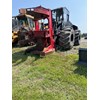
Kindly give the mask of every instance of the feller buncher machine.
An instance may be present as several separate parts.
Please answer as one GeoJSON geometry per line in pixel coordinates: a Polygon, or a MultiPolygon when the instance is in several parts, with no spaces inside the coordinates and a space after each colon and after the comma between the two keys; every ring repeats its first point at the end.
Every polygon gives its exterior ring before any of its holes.
{"type": "Polygon", "coordinates": [[[52,10],[45,8],[41,6],[37,6],[39,7],[25,8],[19,9],[20,15],[26,15],[26,14],[31,16],[34,17],[30,23],[31,25],[32,23],[32,27],[27,29],[28,28],[22,27],[21,28],[19,32],[18,31],[19,35],[19,39],[20,37],[21,39],[18,40],[19,45],[23,44],[23,41],[25,44],[26,39],[34,44],[32,48],[29,48],[24,52],[27,53],[32,51],[33,54],[39,54],[44,55],[50,52],[52,52],[56,50],[65,50],[70,49],[75,45],[79,45],[80,43],[80,31],[77,26],[72,24],[69,20],[69,12],[67,8],[65,7],[57,8],[52,10]],[[25,38],[26,36],[28,38],[25,38]],[[24,38],[22,38],[23,36],[24,38]],[[25,31],[22,31],[23,30],[25,31]]]}
{"type": "Polygon", "coordinates": [[[29,45],[30,41],[27,40],[27,37],[25,33],[27,32],[25,31],[29,31],[32,30],[33,32],[34,27],[33,29],[34,25],[33,21],[34,17],[33,16],[25,14],[20,14],[16,16],[13,16],[12,19],[12,45],[14,45],[18,44],[20,46],[25,46],[29,45]]]}

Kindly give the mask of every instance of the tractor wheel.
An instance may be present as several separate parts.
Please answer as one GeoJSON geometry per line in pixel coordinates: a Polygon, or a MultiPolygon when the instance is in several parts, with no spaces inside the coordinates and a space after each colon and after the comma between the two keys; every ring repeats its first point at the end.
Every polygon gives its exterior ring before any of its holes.
{"type": "Polygon", "coordinates": [[[22,29],[22,30],[18,32],[18,45],[21,47],[25,46],[29,43],[25,42],[27,41],[25,38],[25,33],[28,31],[26,29],[22,29]]]}
{"type": "Polygon", "coordinates": [[[74,44],[74,36],[72,32],[73,31],[65,30],[64,30],[60,33],[59,38],[59,46],[61,50],[67,50],[72,48],[74,44]]]}
{"type": "Polygon", "coordinates": [[[28,31],[25,29],[20,29],[22,30],[18,32],[18,38],[19,42],[20,40],[24,40],[25,38],[25,33],[28,31]]]}
{"type": "Polygon", "coordinates": [[[80,45],[80,32],[76,31],[75,34],[74,44],[75,46],[80,45]]]}

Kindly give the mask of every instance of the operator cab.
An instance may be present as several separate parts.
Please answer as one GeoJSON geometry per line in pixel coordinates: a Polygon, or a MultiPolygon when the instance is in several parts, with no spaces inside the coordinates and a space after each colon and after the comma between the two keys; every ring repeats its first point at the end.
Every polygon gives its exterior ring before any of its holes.
{"type": "Polygon", "coordinates": [[[34,26],[35,28],[33,20],[34,18],[29,15],[20,15],[22,14],[19,15],[12,18],[12,29],[15,30],[15,29],[18,30],[21,28],[24,28],[28,30],[34,30],[34,26]]]}
{"type": "Polygon", "coordinates": [[[53,9],[52,12],[52,19],[54,30],[55,32],[53,33],[57,34],[57,30],[61,30],[67,27],[71,27],[75,30],[79,29],[78,28],[77,26],[72,24],[69,19],[69,12],[67,8],[65,7],[60,7],[62,8],[53,9]]]}
{"type": "Polygon", "coordinates": [[[67,26],[72,26],[72,24],[69,20],[69,12],[67,8],[65,7],[60,7],[62,8],[53,9],[52,12],[52,19],[54,31],[55,35],[56,33],[57,35],[58,31],[63,29],[67,26]]]}
{"type": "Polygon", "coordinates": [[[19,26],[20,26],[27,29],[28,30],[33,30],[34,28],[34,24],[33,20],[34,18],[28,15],[21,15],[17,16],[17,18],[19,22],[19,26]]]}

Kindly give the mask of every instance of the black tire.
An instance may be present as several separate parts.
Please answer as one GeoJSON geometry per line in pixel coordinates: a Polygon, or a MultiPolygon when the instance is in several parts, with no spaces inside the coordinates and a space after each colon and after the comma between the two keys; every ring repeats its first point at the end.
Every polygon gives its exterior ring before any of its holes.
{"type": "Polygon", "coordinates": [[[59,43],[59,48],[62,50],[67,50],[72,48],[74,44],[74,36],[72,32],[73,31],[68,30],[64,30],[60,33],[59,37],[59,41],[58,39],[59,43]]]}
{"type": "Polygon", "coordinates": [[[25,33],[29,32],[25,29],[23,27],[18,33],[18,40],[21,41],[19,40],[24,40],[25,38],[25,33]]]}
{"type": "Polygon", "coordinates": [[[27,43],[28,45],[26,38],[25,40],[25,36],[26,32],[29,32],[27,30],[23,28],[24,29],[21,29],[18,33],[18,44],[20,47],[27,46],[27,43]]]}
{"type": "Polygon", "coordinates": [[[16,41],[12,43],[12,47],[16,47],[18,43],[18,39],[16,39],[16,41]]]}
{"type": "Polygon", "coordinates": [[[80,33],[81,32],[77,31],[75,33],[74,45],[76,46],[80,45],[80,33]]]}

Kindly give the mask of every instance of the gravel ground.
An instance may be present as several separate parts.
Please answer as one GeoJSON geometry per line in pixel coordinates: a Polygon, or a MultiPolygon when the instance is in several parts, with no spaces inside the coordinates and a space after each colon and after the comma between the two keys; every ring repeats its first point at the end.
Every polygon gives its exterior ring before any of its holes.
{"type": "Polygon", "coordinates": [[[64,53],[64,55],[69,54],[78,54],[79,47],[80,48],[87,48],[87,40],[83,38],[82,38],[80,42],[81,42],[79,46],[75,46],[70,50],[63,52],[59,52],[63,55],[64,53]]]}

